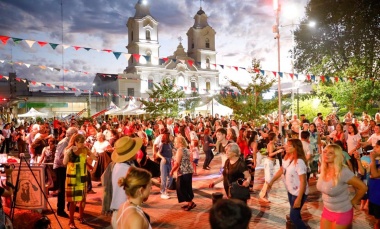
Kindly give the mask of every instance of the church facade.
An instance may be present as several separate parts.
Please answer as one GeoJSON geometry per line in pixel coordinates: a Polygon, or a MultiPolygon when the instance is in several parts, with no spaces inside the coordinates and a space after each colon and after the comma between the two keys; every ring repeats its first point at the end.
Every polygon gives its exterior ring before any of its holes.
{"type": "Polygon", "coordinates": [[[111,89],[108,84],[101,83],[96,81],[101,81],[98,75],[95,80],[96,86],[93,91],[107,91],[113,94],[127,95],[127,98],[119,97],[112,98],[113,102],[119,106],[123,107],[131,96],[135,97],[148,98],[148,93],[153,87],[153,83],[158,84],[165,79],[170,79],[175,80],[175,84],[178,89],[183,90],[187,94],[196,91],[200,94],[212,94],[219,90],[219,71],[215,69],[216,59],[215,38],[216,32],[208,23],[206,14],[201,7],[194,17],[194,25],[189,28],[187,32],[187,52],[183,46],[181,37],[178,46],[171,56],[159,60],[159,54],[160,44],[159,37],[158,20],[151,15],[150,10],[150,5],[145,1],[139,0],[135,6],[135,15],[129,18],[126,25],[128,30],[128,43],[126,47],[131,55],[129,59],[128,65],[122,74],[118,74],[118,79],[115,79],[111,89]],[[140,57],[138,60],[134,57],[137,53],[140,57]]]}

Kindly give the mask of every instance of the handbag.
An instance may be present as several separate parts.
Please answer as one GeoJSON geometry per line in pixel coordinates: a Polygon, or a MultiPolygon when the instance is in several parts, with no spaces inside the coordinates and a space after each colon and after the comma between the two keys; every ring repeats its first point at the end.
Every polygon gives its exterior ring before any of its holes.
{"type": "Polygon", "coordinates": [[[231,198],[245,200],[250,199],[250,194],[249,187],[247,187],[243,186],[244,179],[241,178],[236,181],[231,183],[229,187],[229,192],[230,196],[229,197],[231,198]]]}
{"type": "MultiPolygon", "coordinates": [[[[229,198],[237,199],[246,200],[250,199],[250,194],[249,187],[247,187],[243,186],[244,179],[243,178],[239,178],[238,180],[231,183],[229,183],[229,179],[227,177],[227,181],[229,185],[229,198]]],[[[229,172],[230,163],[228,159],[228,166],[226,166],[227,170],[227,174],[228,176],[229,172]]]]}

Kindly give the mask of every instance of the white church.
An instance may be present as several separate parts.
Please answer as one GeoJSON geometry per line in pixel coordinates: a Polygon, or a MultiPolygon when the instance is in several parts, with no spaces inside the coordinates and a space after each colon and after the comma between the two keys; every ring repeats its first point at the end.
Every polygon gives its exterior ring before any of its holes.
{"type": "Polygon", "coordinates": [[[153,87],[153,83],[159,84],[164,79],[169,78],[175,80],[175,85],[184,90],[187,95],[197,89],[199,94],[212,94],[219,90],[219,72],[214,66],[216,61],[215,36],[216,32],[208,23],[206,14],[201,7],[194,17],[194,24],[187,30],[187,53],[179,37],[178,45],[172,56],[165,58],[165,61],[160,61],[159,56],[160,43],[159,38],[158,21],[151,15],[148,1],[139,0],[135,6],[135,15],[129,18],[127,23],[128,35],[128,43],[126,47],[131,55],[128,65],[122,74],[105,76],[98,73],[94,80],[95,86],[92,90],[113,95],[118,94],[127,96],[127,98],[121,97],[110,96],[105,103],[112,101],[121,108],[127,103],[129,97],[148,98],[148,93],[153,87]],[[137,62],[133,54],[139,54],[140,57],[137,62]]]}

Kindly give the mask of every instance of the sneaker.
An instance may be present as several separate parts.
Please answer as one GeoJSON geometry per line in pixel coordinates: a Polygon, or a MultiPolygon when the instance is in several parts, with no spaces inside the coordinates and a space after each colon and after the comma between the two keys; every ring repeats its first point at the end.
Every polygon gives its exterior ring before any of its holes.
{"type": "Polygon", "coordinates": [[[170,199],[170,197],[166,194],[161,194],[161,198],[164,199],[170,199]]]}

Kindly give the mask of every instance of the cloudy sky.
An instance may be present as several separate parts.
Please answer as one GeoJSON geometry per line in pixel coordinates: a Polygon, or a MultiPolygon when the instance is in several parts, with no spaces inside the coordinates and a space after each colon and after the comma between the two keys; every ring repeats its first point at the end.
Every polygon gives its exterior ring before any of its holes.
{"type": "MultiPolygon", "coordinates": [[[[109,49],[118,52],[127,52],[126,46],[128,41],[126,23],[129,17],[134,16],[136,0],[0,0],[0,35],[32,40],[75,46],[87,47],[100,50],[109,49]]],[[[209,24],[216,30],[216,39],[217,63],[229,66],[249,67],[252,58],[260,59],[263,69],[277,72],[277,43],[271,28],[275,23],[275,16],[271,0],[204,0],[201,4],[208,17],[209,24]]],[[[0,75],[7,75],[11,72],[15,71],[19,77],[40,82],[84,89],[89,89],[95,73],[100,72],[117,74],[124,70],[128,62],[122,55],[118,60],[110,53],[81,49],[77,51],[71,47],[63,50],[61,45],[54,50],[48,45],[41,47],[36,43],[31,48],[23,41],[17,44],[10,40],[6,45],[0,44],[0,60],[5,60],[0,66],[0,75]],[[36,67],[30,67],[6,64],[10,61],[57,68],[75,70],[70,72],[43,70],[36,67]],[[77,72],[90,72],[86,76],[77,72]]],[[[173,54],[178,44],[178,37],[182,36],[185,49],[187,45],[186,31],[194,24],[194,17],[200,6],[200,0],[148,0],[152,16],[159,22],[160,59],[173,54]]],[[[290,0],[282,3],[280,25],[288,25],[299,22],[304,15],[304,9],[308,0],[290,0]]],[[[281,72],[291,72],[291,64],[289,52],[292,46],[291,31],[295,27],[289,26],[281,27],[281,72]]],[[[222,75],[232,78],[234,74],[225,71],[222,75]]]]}

